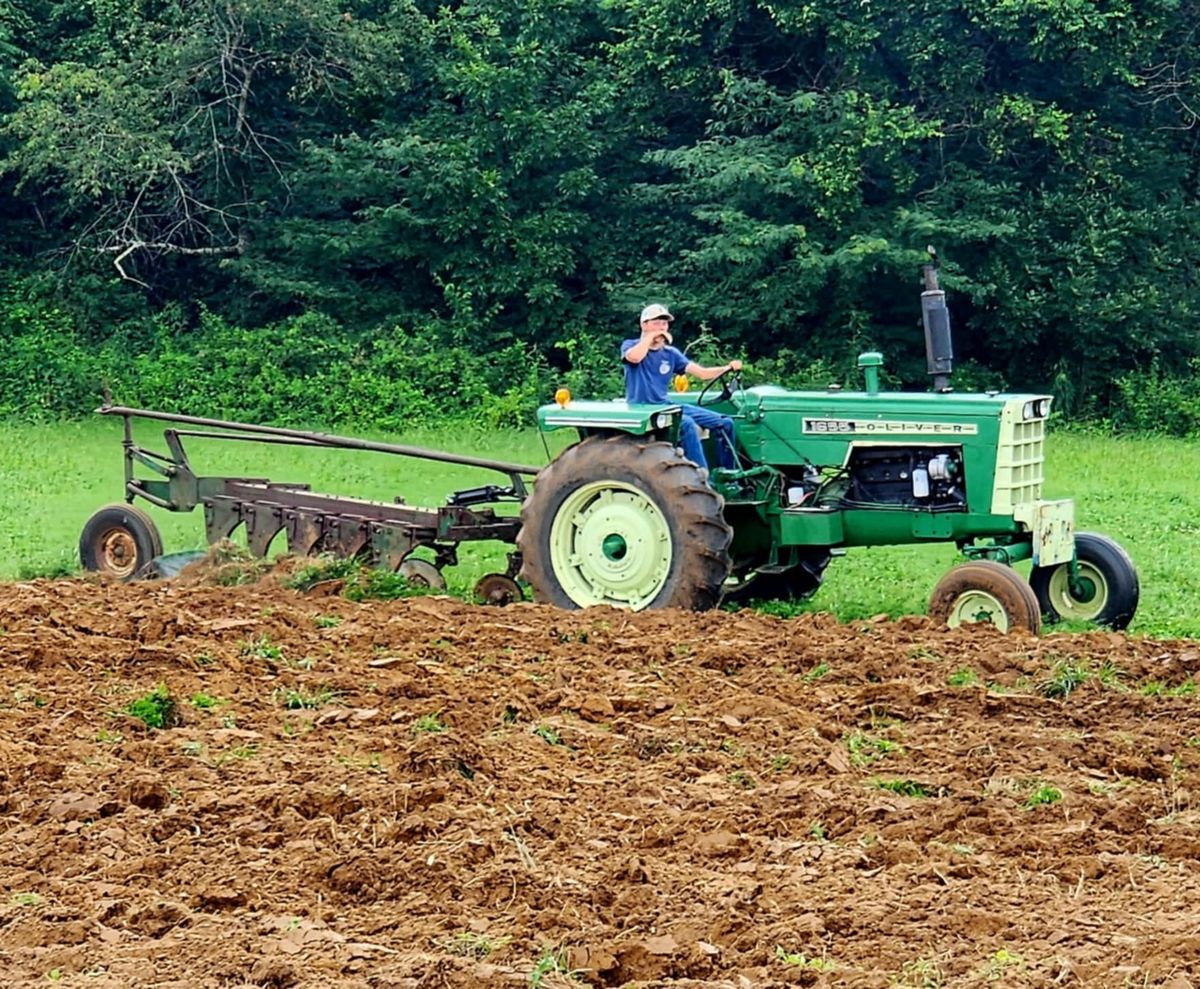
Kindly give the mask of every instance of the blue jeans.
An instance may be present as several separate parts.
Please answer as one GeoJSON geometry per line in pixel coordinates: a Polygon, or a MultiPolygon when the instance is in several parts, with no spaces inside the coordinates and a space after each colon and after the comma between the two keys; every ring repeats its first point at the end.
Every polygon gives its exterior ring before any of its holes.
{"type": "Polygon", "coordinates": [[[708,466],[699,433],[701,428],[708,429],[717,453],[718,466],[724,468],[736,468],[738,464],[735,452],[733,419],[705,408],[683,404],[680,428],[680,441],[685,457],[704,469],[708,466]]]}

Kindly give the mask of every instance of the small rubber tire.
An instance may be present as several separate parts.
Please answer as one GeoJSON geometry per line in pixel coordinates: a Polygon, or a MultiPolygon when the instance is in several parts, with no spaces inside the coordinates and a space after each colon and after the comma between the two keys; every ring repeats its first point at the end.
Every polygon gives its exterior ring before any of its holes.
{"type": "Polygon", "coordinates": [[[1081,578],[1089,583],[1096,593],[1086,601],[1075,597],[1069,583],[1069,565],[1064,563],[1045,567],[1035,567],[1030,574],[1030,583],[1038,600],[1041,611],[1047,621],[1077,620],[1093,622],[1119,631],[1125,629],[1134,617],[1140,598],[1140,583],[1137,571],[1127,552],[1111,538],[1098,533],[1078,532],[1075,538],[1075,551],[1081,578]]]}
{"type": "Polygon", "coordinates": [[[723,517],[724,500],[705,481],[696,465],[680,456],[670,443],[622,434],[589,437],[565,450],[536,476],[533,493],[523,503],[517,543],[522,555],[524,579],[532,586],[536,600],[571,609],[601,604],[633,610],[675,608],[699,611],[717,606],[732,563],[728,552],[734,533],[723,517]]]}
{"type": "Polygon", "coordinates": [[[112,504],[99,509],[86,522],[81,533],[79,547],[81,564],[85,570],[96,572],[127,582],[133,580],[155,558],[163,554],[163,546],[161,536],[155,522],[141,509],[129,504],[112,504]]]}
{"type": "Polygon", "coordinates": [[[954,566],[940,579],[931,596],[928,611],[930,617],[951,627],[978,622],[987,622],[1006,632],[1018,629],[1037,635],[1041,627],[1041,611],[1039,603],[1029,584],[1011,567],[992,561],[974,561],[954,566]]]}

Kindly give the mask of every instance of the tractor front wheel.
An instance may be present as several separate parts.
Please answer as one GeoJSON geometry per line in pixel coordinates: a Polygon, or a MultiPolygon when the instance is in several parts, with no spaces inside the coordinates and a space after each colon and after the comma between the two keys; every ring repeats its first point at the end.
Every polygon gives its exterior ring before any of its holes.
{"type": "Polygon", "coordinates": [[[1075,547],[1077,566],[1076,579],[1072,580],[1068,563],[1034,568],[1030,576],[1030,583],[1039,602],[1042,613],[1048,621],[1072,620],[1089,621],[1118,630],[1126,628],[1132,619],[1139,603],[1140,589],[1138,574],[1130,557],[1118,543],[1101,534],[1081,532],[1076,534],[1075,547]]]}
{"type": "Polygon", "coordinates": [[[87,520],[81,534],[79,548],[81,563],[84,569],[104,574],[125,581],[131,580],[154,558],[163,554],[161,534],[153,521],[142,509],[129,504],[115,504],[102,507],[87,520]]]}
{"type": "Polygon", "coordinates": [[[522,527],[516,540],[523,558],[523,574],[539,600],[569,609],[605,604],[635,610],[672,607],[701,611],[717,605],[731,565],[728,551],[733,531],[723,518],[723,499],[706,484],[695,465],[678,455],[671,444],[622,435],[613,437],[590,437],[567,449],[539,474],[521,512],[522,527]]]}
{"type": "Polygon", "coordinates": [[[991,624],[1005,632],[1018,628],[1036,634],[1040,631],[1041,618],[1038,600],[1030,587],[1021,576],[1009,567],[992,561],[978,561],[961,564],[948,571],[936,585],[928,609],[930,617],[951,627],[980,622],[991,624]]]}

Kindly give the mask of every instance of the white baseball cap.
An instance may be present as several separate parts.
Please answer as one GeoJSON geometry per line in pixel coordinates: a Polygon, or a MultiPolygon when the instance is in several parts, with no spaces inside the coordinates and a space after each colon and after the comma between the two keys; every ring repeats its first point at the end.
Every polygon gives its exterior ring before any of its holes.
{"type": "Polygon", "coordinates": [[[656,319],[663,318],[673,322],[674,318],[665,305],[656,303],[648,305],[641,311],[640,322],[645,322],[656,319]]]}

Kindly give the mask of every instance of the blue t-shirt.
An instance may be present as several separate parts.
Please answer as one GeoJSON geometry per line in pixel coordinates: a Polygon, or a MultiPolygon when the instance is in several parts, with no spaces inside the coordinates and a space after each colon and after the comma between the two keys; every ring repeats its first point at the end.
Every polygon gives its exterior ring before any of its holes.
{"type": "Polygon", "coordinates": [[[624,369],[626,401],[630,403],[645,404],[669,404],[667,396],[669,382],[672,375],[684,372],[689,362],[688,358],[679,350],[669,345],[657,350],[650,350],[639,364],[634,364],[624,360],[624,354],[641,341],[639,337],[623,341],[621,347],[624,369]]]}

